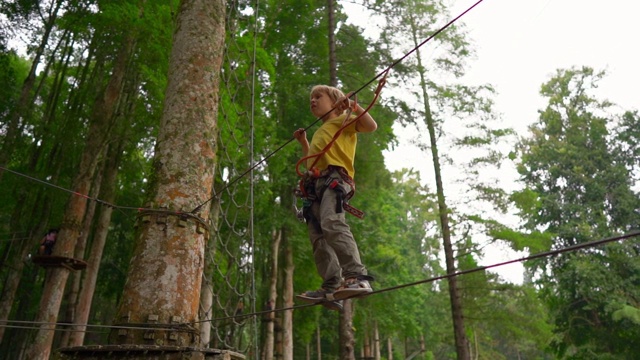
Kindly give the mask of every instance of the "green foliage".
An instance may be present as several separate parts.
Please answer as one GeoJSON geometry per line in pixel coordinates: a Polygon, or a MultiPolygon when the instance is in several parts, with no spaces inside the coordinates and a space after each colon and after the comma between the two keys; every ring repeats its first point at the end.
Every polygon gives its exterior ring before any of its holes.
{"type": "Polygon", "coordinates": [[[618,304],[613,306],[620,308],[612,312],[612,320],[617,321],[622,321],[627,320],[636,325],[640,325],[640,309],[631,305],[623,304],[622,305],[618,304]]]}
{"type": "MultiPolygon", "coordinates": [[[[634,116],[627,112],[621,119],[609,111],[611,103],[597,100],[590,93],[605,74],[586,67],[557,71],[554,77],[542,86],[540,93],[548,99],[548,105],[540,114],[540,121],[531,127],[531,137],[520,140],[518,170],[527,189],[512,196],[527,219],[524,226],[531,231],[542,229],[553,242],[552,248],[561,248],[615,235],[637,226],[638,195],[633,189],[635,181],[631,175],[636,160],[629,157],[634,152],[635,142],[634,130],[624,126],[614,132],[617,123],[626,124],[635,122],[634,116]]],[[[637,281],[637,250],[626,244],[612,244],[604,247],[583,250],[558,257],[537,261],[535,267],[540,270],[538,283],[555,325],[552,346],[558,357],[570,359],[634,358],[638,350],[628,344],[631,338],[637,337],[635,319],[638,295],[633,284],[637,281]]]]}
{"type": "MultiPolygon", "coordinates": [[[[27,76],[29,69],[29,64],[25,61],[17,56],[14,51],[7,51],[0,47],[0,81],[3,85],[0,91],[0,117],[4,119],[8,118],[11,109],[14,105],[20,92],[20,86],[27,76]]],[[[6,121],[2,121],[2,126],[4,127],[6,121]]]]}
{"type": "MultiPolygon", "coordinates": [[[[459,79],[472,52],[462,27],[452,27],[419,52],[427,64],[411,57],[395,67],[372,114],[380,126],[376,132],[359,136],[356,170],[357,193],[351,204],[367,213],[365,220],[349,219],[366,267],[376,278],[374,289],[391,288],[443,275],[437,197],[413,169],[389,174],[382,153],[396,145],[393,124],[419,126],[430,112],[435,121],[437,137],[465,152],[462,168],[469,199],[485,203],[506,215],[515,205],[524,224],[518,231],[477,208],[465,213],[460,203],[450,208],[460,270],[478,268],[481,239],[507,242],[513,249],[540,252],[637,227],[638,194],[633,190],[637,180],[639,115],[631,111],[618,118],[608,115],[609,104],[587,95],[602,74],[584,68],[561,72],[541,90],[549,102],[538,123],[513,153],[525,187],[511,194],[494,182],[476,180],[499,166],[506,156],[492,145],[507,143],[513,131],[493,124],[492,104],[493,88],[489,85],[471,86],[442,79],[459,79]],[[460,125],[454,132],[446,125],[460,125]]],[[[218,138],[216,192],[229,185],[220,196],[218,230],[212,256],[219,272],[213,279],[219,316],[232,314],[239,302],[264,304],[270,272],[271,245],[273,230],[279,230],[294,250],[294,288],[296,292],[320,286],[305,229],[294,217],[292,190],[299,180],[293,167],[301,155],[297,144],[289,144],[294,130],[315,123],[307,107],[310,86],[329,81],[326,1],[269,1],[255,11],[250,2],[228,3],[227,38],[219,99],[218,138]],[[251,266],[255,266],[255,295],[253,290],[251,266]],[[249,173],[244,173],[261,159],[265,160],[249,173]]],[[[116,187],[116,203],[132,207],[143,206],[148,184],[153,182],[151,162],[162,110],[175,13],[179,3],[122,1],[97,2],[87,1],[61,2],[63,10],[37,19],[35,2],[3,1],[0,10],[21,31],[35,25],[28,48],[32,55],[45,29],[39,22],[51,15],[55,21],[26,111],[20,118],[21,135],[12,150],[9,167],[68,189],[76,175],[94,102],[111,74],[115,56],[128,35],[136,39],[135,54],[129,59],[123,99],[116,115],[124,120],[114,131],[110,143],[125,139],[116,187]]],[[[566,358],[633,358],[639,320],[637,248],[621,244],[531,265],[532,271],[542,268],[537,286],[505,284],[488,271],[460,277],[468,336],[480,358],[513,358],[544,359],[547,345],[566,358]]],[[[377,325],[381,339],[391,338],[398,359],[418,349],[423,335],[428,348],[423,358],[440,359],[455,357],[447,281],[434,281],[390,291],[356,301],[354,324],[358,347],[377,325]]],[[[338,5],[337,57],[339,86],[346,91],[358,90],[386,65],[434,31],[433,25],[449,19],[442,2],[366,2],[390,20],[379,43],[363,38],[361,29],[345,23],[346,17],[338,5]]],[[[69,194],[4,173],[1,179],[0,208],[1,227],[13,234],[60,223],[69,194]]],[[[126,208],[114,212],[98,279],[90,323],[110,325],[125,281],[133,246],[135,215],[126,208]]],[[[337,358],[337,314],[319,306],[294,312],[295,358],[302,354],[320,327],[324,358],[337,358]]],[[[0,91],[1,136],[20,92],[31,62],[5,50],[0,57],[0,72],[4,86],[0,91]]],[[[41,269],[27,266],[11,317],[28,321],[36,314],[43,278],[41,269]]],[[[246,322],[233,346],[246,347],[254,340],[246,322]]],[[[372,82],[358,92],[359,103],[366,107],[376,84],[372,82]]],[[[17,346],[10,340],[27,333],[9,331],[0,351],[17,346]]],[[[0,247],[4,259],[15,258],[16,248],[4,243],[0,247]]],[[[91,335],[86,344],[105,344],[107,336],[91,335]]],[[[233,329],[232,321],[221,321],[216,331],[233,329]]],[[[4,265],[0,271],[3,281],[12,269],[4,265]]]]}

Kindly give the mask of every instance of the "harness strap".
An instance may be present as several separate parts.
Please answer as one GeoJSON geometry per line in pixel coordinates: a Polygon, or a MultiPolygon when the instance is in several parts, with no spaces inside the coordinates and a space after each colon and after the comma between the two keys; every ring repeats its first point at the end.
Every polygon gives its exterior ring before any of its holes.
{"type": "Polygon", "coordinates": [[[358,217],[356,218],[363,219],[365,215],[365,213],[364,212],[354,207],[347,203],[343,203],[343,206],[344,210],[352,215],[358,217]]]}
{"type": "Polygon", "coordinates": [[[315,194],[308,194],[306,183],[311,182],[315,188],[315,181],[319,178],[328,176],[335,171],[337,171],[341,179],[351,187],[351,191],[345,194],[342,190],[338,188],[338,182],[336,178],[331,182],[329,177],[327,180],[326,187],[338,192],[338,202],[336,205],[336,212],[339,213],[343,210],[363,220],[365,214],[364,212],[348,204],[348,200],[354,196],[356,187],[354,180],[350,177],[345,169],[340,167],[330,167],[322,171],[314,170],[316,171],[308,171],[299,182],[299,189],[295,190],[296,195],[306,200],[311,201],[318,200],[315,194]]]}

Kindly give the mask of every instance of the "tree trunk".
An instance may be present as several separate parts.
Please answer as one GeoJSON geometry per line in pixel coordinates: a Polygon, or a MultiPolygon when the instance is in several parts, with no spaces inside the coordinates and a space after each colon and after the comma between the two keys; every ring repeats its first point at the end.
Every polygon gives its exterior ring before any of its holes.
{"type": "Polygon", "coordinates": [[[337,86],[337,64],[335,46],[335,0],[327,0],[328,18],[328,34],[329,56],[329,69],[330,75],[329,84],[332,86],[337,86]]]}
{"type": "MultiPolygon", "coordinates": [[[[10,222],[10,228],[15,231],[24,227],[31,228],[34,223],[37,224],[30,232],[27,240],[22,242],[16,254],[12,257],[8,267],[10,270],[4,284],[0,298],[0,320],[7,320],[11,312],[15,299],[16,294],[19,288],[25,263],[24,261],[33,249],[34,245],[39,243],[48,226],[48,218],[50,217],[52,206],[50,197],[45,189],[41,189],[34,198],[36,200],[27,200],[29,196],[26,192],[19,195],[10,222]],[[40,204],[40,206],[33,205],[29,214],[24,213],[26,208],[30,208],[28,204],[40,204]],[[32,219],[25,224],[21,222],[23,218],[32,219]]],[[[54,151],[51,156],[50,162],[56,164],[50,169],[51,173],[51,182],[54,183],[59,179],[60,169],[60,164],[59,159],[62,153],[54,151]]],[[[32,153],[32,160],[29,166],[29,171],[35,171],[40,156],[37,150],[38,145],[34,143],[32,153]]],[[[0,341],[4,336],[5,328],[0,326],[0,341]]],[[[17,312],[21,315],[24,312],[17,312]]]]}
{"type": "MultiPolygon", "coordinates": [[[[21,245],[8,264],[9,271],[0,296],[0,321],[7,321],[11,312],[15,299],[16,294],[23,276],[24,260],[28,257],[34,246],[39,243],[48,226],[48,219],[51,213],[52,207],[50,196],[46,189],[40,189],[36,196],[30,201],[27,192],[19,193],[11,218],[9,227],[14,231],[19,231],[24,228],[31,228],[27,241],[22,241],[21,245]],[[24,213],[32,203],[31,213],[24,213]],[[25,218],[29,219],[26,223],[22,222],[25,218]],[[33,224],[37,224],[34,229],[33,224]]],[[[47,160],[53,165],[49,168],[52,184],[57,182],[60,174],[62,153],[58,151],[52,151],[47,160]]],[[[31,173],[35,170],[42,156],[37,143],[32,143],[31,158],[28,169],[31,173]]],[[[4,336],[5,328],[0,326],[0,342],[4,336]]]]}
{"type": "Polygon", "coordinates": [[[374,321],[373,337],[374,353],[374,359],[376,360],[380,360],[381,358],[381,347],[379,333],[378,325],[377,321],[374,321]]]}
{"type": "MultiPolygon", "coordinates": [[[[437,195],[440,223],[445,253],[446,270],[448,275],[456,273],[456,267],[449,223],[448,209],[445,198],[437,144],[435,126],[430,107],[429,98],[427,91],[427,82],[424,71],[419,71],[421,83],[425,117],[425,122],[428,128],[430,141],[430,145],[436,183],[437,195]]],[[[456,352],[458,360],[470,360],[468,341],[465,330],[463,313],[459,291],[456,277],[448,277],[449,296],[453,322],[456,352]]],[[[419,69],[424,69],[421,58],[420,50],[416,50],[416,56],[419,69]]],[[[414,38],[414,44],[418,40],[414,38]]]]}
{"type": "MultiPolygon", "coordinates": [[[[188,323],[197,321],[204,262],[204,247],[210,207],[200,207],[210,198],[214,177],[219,79],[225,33],[225,2],[221,0],[184,0],[180,5],[172,49],[164,110],[155,153],[153,181],[150,188],[150,206],[158,210],[142,212],[139,217],[134,253],[115,323],[133,325],[148,328],[151,324],[188,323]],[[195,208],[201,211],[196,214],[192,213],[195,208]]],[[[191,326],[185,324],[169,334],[163,330],[157,330],[152,333],[155,343],[179,346],[199,346],[200,342],[191,326]]],[[[129,329],[125,331],[112,330],[110,340],[120,344],[146,344],[145,329],[129,329]]]]}
{"type": "Polygon", "coordinates": [[[343,360],[355,360],[355,344],[352,321],[353,315],[353,303],[351,299],[343,300],[343,310],[340,314],[339,327],[340,358],[343,360]]]}
{"type": "MultiPolygon", "coordinates": [[[[66,283],[70,270],[64,267],[48,268],[39,310],[35,322],[45,324],[40,326],[36,337],[28,353],[28,358],[49,358],[54,335],[54,330],[63,296],[66,283]]],[[[83,197],[72,195],[68,204],[60,231],[52,255],[72,258],[76,240],[79,234],[81,226],[80,224],[84,215],[87,200],[83,197]]],[[[93,172],[94,163],[92,162],[88,153],[92,153],[96,158],[98,154],[93,153],[94,147],[90,137],[87,143],[87,148],[93,150],[85,151],[79,176],[75,182],[74,191],[80,194],[87,194],[90,187],[91,180],[90,176],[93,172]]]]}
{"type": "MultiPolygon", "coordinates": [[[[2,292],[0,296],[0,323],[6,322],[8,319],[14,304],[16,295],[22,280],[24,265],[25,267],[25,260],[30,254],[35,244],[39,244],[43,234],[44,234],[48,225],[46,221],[38,221],[38,225],[33,230],[26,239],[21,241],[19,247],[14,251],[9,250],[13,255],[8,265],[4,265],[9,269],[8,273],[3,285],[2,292]]],[[[33,219],[47,219],[51,211],[51,202],[49,196],[43,196],[41,202],[42,207],[38,209],[40,214],[32,213],[30,217],[33,219]]],[[[25,203],[26,193],[13,211],[14,213],[21,214],[25,203]]],[[[4,337],[5,327],[0,327],[0,343],[4,337]]],[[[33,207],[34,212],[39,207],[33,207]]],[[[57,175],[54,175],[53,179],[57,179],[57,175]]],[[[36,196],[37,200],[41,196],[36,196]]]]}
{"type": "Polygon", "coordinates": [[[318,360],[322,360],[322,356],[321,339],[321,330],[319,325],[318,324],[316,331],[316,338],[317,354],[317,358],[318,360]]]}
{"type": "MultiPolygon", "coordinates": [[[[79,294],[81,289],[82,276],[84,272],[74,272],[71,276],[71,285],[66,294],[66,312],[64,322],[73,324],[77,323],[76,318],[76,314],[79,294]]],[[[96,207],[96,202],[90,202],[87,207],[81,233],[76,243],[74,254],[74,258],[79,259],[84,259],[88,236],[94,218],[96,207]]],[[[102,177],[103,168],[98,174],[94,180],[94,184],[92,187],[90,197],[99,197],[102,177]]],[[[73,332],[69,331],[62,332],[62,338],[60,342],[61,346],[68,346],[73,332]]]]}
{"type": "Polygon", "coordinates": [[[365,335],[363,341],[363,352],[362,357],[366,358],[367,359],[371,358],[372,354],[372,348],[370,333],[370,329],[365,329],[365,335]]]}
{"type": "MultiPolygon", "coordinates": [[[[293,277],[295,267],[293,257],[292,243],[285,238],[285,265],[284,272],[285,276],[284,280],[283,299],[284,307],[287,308],[294,306],[293,296],[294,298],[293,277]]],[[[283,360],[293,360],[293,309],[282,311],[283,343],[283,360]]]]}
{"type": "MultiPolygon", "coordinates": [[[[103,151],[113,125],[113,114],[120,95],[127,64],[133,49],[133,43],[125,41],[118,55],[109,81],[104,91],[98,95],[92,111],[91,123],[89,129],[77,176],[74,180],[72,188],[76,194],[88,194],[99,156],[103,151]]],[[[54,330],[61,303],[69,273],[67,268],[62,267],[49,269],[36,322],[43,322],[28,353],[30,358],[49,357],[54,335],[54,330]]],[[[86,211],[87,199],[83,196],[72,195],[67,206],[54,251],[54,255],[70,258],[74,256],[75,245],[81,229],[81,224],[86,211]]]]}
{"type": "Polygon", "coordinates": [[[388,352],[387,356],[388,360],[393,360],[393,345],[392,338],[388,338],[387,341],[387,352],[388,352]]]}
{"type": "MultiPolygon", "coordinates": [[[[274,229],[272,235],[272,247],[271,249],[272,259],[270,279],[268,294],[267,309],[275,309],[275,300],[277,297],[278,262],[278,257],[281,239],[282,239],[282,233],[281,229],[274,229]]],[[[273,360],[274,350],[274,329],[275,311],[265,314],[264,320],[265,318],[266,328],[262,360],[273,360]]]]}
{"type": "MultiPolygon", "coordinates": [[[[102,206],[97,220],[96,227],[87,262],[87,269],[85,270],[76,304],[74,324],[70,333],[68,346],[79,346],[83,345],[85,335],[89,318],[92,301],[98,276],[100,263],[107,237],[113,209],[112,207],[102,206]]],[[[119,146],[113,145],[109,147],[104,172],[103,185],[99,198],[105,201],[111,203],[115,200],[116,181],[124,143],[124,138],[121,138],[119,146]]]]}

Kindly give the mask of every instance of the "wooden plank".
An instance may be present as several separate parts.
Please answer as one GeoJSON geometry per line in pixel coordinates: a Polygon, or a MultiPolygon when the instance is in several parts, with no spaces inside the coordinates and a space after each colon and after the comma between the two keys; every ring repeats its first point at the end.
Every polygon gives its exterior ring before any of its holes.
{"type": "Polygon", "coordinates": [[[33,263],[46,268],[49,267],[64,267],[73,271],[86,269],[87,263],[82,260],[52,255],[37,255],[32,257],[33,263]]]}

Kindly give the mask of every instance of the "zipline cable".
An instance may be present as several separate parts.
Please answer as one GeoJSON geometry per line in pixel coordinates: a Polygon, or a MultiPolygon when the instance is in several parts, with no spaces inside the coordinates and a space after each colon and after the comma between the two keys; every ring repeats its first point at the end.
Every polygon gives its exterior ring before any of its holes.
{"type": "MultiPolygon", "coordinates": [[[[193,217],[200,219],[197,215],[201,208],[212,200],[216,198],[220,193],[236,183],[281,150],[296,138],[291,137],[284,143],[274,150],[269,153],[259,161],[227,183],[219,190],[213,189],[214,195],[194,208],[189,212],[184,212],[165,209],[158,209],[116,205],[97,198],[68,189],[62,187],[12,170],[0,165],[0,169],[29,179],[70,193],[74,195],[83,197],[87,199],[115,209],[157,212],[174,214],[193,217]]],[[[354,96],[380,77],[388,73],[394,67],[461,18],[482,2],[485,0],[479,0],[440,28],[415,47],[375,76],[369,81],[355,91],[351,92],[351,96],[354,96]]],[[[309,129],[334,111],[335,107],[326,113],[318,118],[311,124],[304,128],[305,131],[309,129]]]]}
{"type": "Polygon", "coordinates": [[[103,333],[105,332],[70,329],[73,327],[83,326],[89,328],[121,329],[130,330],[155,330],[174,331],[185,327],[180,324],[158,324],[152,327],[147,324],[140,324],[146,326],[135,326],[113,325],[85,324],[62,323],[58,322],[44,322],[17,320],[0,320],[0,328],[11,328],[34,329],[42,329],[46,330],[43,326],[63,326],[72,327],[69,329],[57,329],[53,328],[48,330],[95,333],[103,333]],[[11,325],[13,324],[19,324],[17,325],[11,325]]]}
{"type": "MultiPolygon", "coordinates": [[[[394,67],[416,51],[439,34],[445,30],[478,5],[485,0],[479,0],[436,31],[431,35],[400,58],[394,62],[362,86],[355,91],[351,92],[351,96],[355,96],[361,91],[382,76],[386,74],[394,67]]],[[[268,154],[258,162],[223,186],[219,191],[214,191],[214,195],[199,205],[190,212],[195,215],[202,207],[212,200],[216,198],[218,194],[233,185],[250,172],[265,162],[274,155],[295,139],[294,137],[291,137],[283,144],[268,154]]],[[[335,107],[326,113],[318,118],[304,129],[305,131],[309,129],[319,121],[323,119],[334,111],[335,107]]]]}
{"type": "MultiPolygon", "coordinates": [[[[521,262],[542,258],[601,245],[608,243],[627,239],[640,236],[640,231],[635,231],[621,235],[583,243],[570,246],[564,248],[537,253],[532,255],[520,258],[478,267],[466,270],[459,271],[449,274],[442,275],[429,278],[373,291],[367,294],[366,297],[380,293],[398,290],[404,288],[428,283],[481,271],[511,264],[521,262]]],[[[305,307],[314,306],[320,304],[306,304],[295,306],[262,311],[234,316],[210,319],[206,321],[219,321],[234,318],[239,318],[265,314],[273,312],[280,312],[305,307]]],[[[186,324],[196,324],[200,322],[194,322],[186,324]]]]}
{"type": "Polygon", "coordinates": [[[166,209],[159,209],[140,207],[126,206],[116,205],[100,199],[96,197],[92,197],[52,183],[12,170],[0,165],[0,169],[8,172],[28,179],[78,196],[82,197],[108,207],[120,210],[131,210],[152,212],[176,214],[181,216],[192,217],[201,220],[197,215],[189,212],[183,212],[166,209]]]}
{"type": "MultiPolygon", "coordinates": [[[[372,291],[366,295],[367,297],[376,294],[398,290],[404,288],[410,287],[477,272],[525,261],[533,260],[601,245],[634,237],[640,237],[640,231],[634,231],[625,234],[570,246],[559,249],[537,253],[532,255],[493,264],[433,277],[417,281],[372,291]]],[[[216,322],[224,320],[244,318],[260,315],[310,307],[319,305],[319,303],[314,304],[308,303],[293,306],[254,312],[250,313],[191,322],[166,324],[159,323],[154,327],[146,327],[107,325],[56,323],[37,322],[10,320],[0,321],[0,327],[5,327],[10,328],[15,326],[8,325],[8,323],[40,325],[54,325],[77,326],[96,327],[113,329],[174,330],[185,325],[192,325],[207,322],[216,322]]]]}

